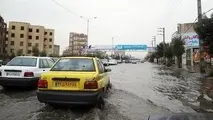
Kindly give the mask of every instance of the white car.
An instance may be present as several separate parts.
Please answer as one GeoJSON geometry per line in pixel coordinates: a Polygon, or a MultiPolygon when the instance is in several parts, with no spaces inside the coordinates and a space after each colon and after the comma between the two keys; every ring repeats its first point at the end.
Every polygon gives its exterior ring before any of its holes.
{"type": "Polygon", "coordinates": [[[109,60],[109,65],[117,65],[118,64],[116,60],[112,59],[109,60]]]}
{"type": "Polygon", "coordinates": [[[10,61],[4,66],[0,67],[0,85],[4,86],[2,87],[12,86],[25,87],[29,87],[31,86],[36,87],[41,74],[42,73],[47,71],[51,68],[54,63],[52,59],[48,57],[43,57],[25,56],[19,56],[14,58],[10,61]]]}

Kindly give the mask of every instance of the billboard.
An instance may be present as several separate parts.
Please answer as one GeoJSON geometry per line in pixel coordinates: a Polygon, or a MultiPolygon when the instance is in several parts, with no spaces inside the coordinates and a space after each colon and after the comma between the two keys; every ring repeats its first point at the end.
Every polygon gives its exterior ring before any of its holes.
{"type": "Polygon", "coordinates": [[[182,37],[185,42],[185,44],[186,46],[197,47],[199,46],[199,35],[198,37],[197,33],[193,32],[188,32],[190,33],[186,33],[182,35],[182,37]]]}
{"type": "Polygon", "coordinates": [[[116,44],[115,49],[120,50],[147,50],[147,45],[117,45],[116,44]]]}

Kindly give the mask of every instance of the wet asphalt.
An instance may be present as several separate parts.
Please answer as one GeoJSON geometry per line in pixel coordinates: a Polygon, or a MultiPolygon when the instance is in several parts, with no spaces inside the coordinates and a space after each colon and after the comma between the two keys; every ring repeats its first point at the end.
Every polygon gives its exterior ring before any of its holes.
{"type": "Polygon", "coordinates": [[[150,115],[157,114],[176,113],[180,113],[184,112],[189,113],[194,113],[198,112],[200,113],[213,112],[213,91],[213,80],[201,79],[199,73],[189,73],[187,70],[170,68],[150,63],[139,63],[137,64],[121,64],[114,66],[109,66],[112,70],[110,74],[113,87],[107,94],[105,100],[105,107],[101,109],[94,107],[88,107],[80,106],[72,108],[54,108],[37,101],[36,90],[14,89],[4,91],[0,93],[0,120],[144,120],[150,115]]]}

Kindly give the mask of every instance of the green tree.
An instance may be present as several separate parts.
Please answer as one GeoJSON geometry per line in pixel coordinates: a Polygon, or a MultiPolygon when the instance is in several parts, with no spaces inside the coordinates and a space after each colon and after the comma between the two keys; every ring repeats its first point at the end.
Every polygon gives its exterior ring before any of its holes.
{"type": "Polygon", "coordinates": [[[39,52],[40,53],[37,45],[34,45],[32,49],[33,56],[39,56],[39,52]]]}
{"type": "Polygon", "coordinates": [[[172,50],[172,51],[174,55],[177,59],[177,62],[178,68],[181,68],[182,59],[182,55],[185,51],[184,44],[185,44],[181,37],[177,37],[173,38],[171,42],[172,50]]]}
{"type": "Polygon", "coordinates": [[[172,47],[168,42],[165,46],[165,55],[168,60],[167,64],[168,66],[172,65],[173,54],[172,47]]]}
{"type": "Polygon", "coordinates": [[[204,46],[208,46],[208,51],[205,52],[208,52],[212,57],[213,53],[213,15],[212,13],[211,18],[205,17],[202,19],[200,23],[196,23],[194,27],[194,28],[196,32],[199,36],[199,39],[202,39],[204,42],[204,46]]]}
{"type": "Polygon", "coordinates": [[[40,56],[45,57],[47,56],[47,54],[45,50],[44,50],[40,52],[40,56]]]}
{"type": "Polygon", "coordinates": [[[18,56],[22,56],[23,54],[23,50],[21,49],[19,49],[16,54],[18,56]]]}

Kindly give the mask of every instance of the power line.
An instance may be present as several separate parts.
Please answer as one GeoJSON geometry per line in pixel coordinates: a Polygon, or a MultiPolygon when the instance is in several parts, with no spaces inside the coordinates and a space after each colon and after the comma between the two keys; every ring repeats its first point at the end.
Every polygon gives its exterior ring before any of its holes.
{"type": "MultiPolygon", "coordinates": [[[[181,36],[189,31],[193,26],[194,23],[195,24],[198,19],[198,17],[194,20],[193,24],[189,25],[191,26],[182,34],[181,35],[181,36]]],[[[208,13],[213,10],[213,8],[210,9],[202,14],[203,15],[207,14],[208,13]]]]}
{"type": "MultiPolygon", "coordinates": [[[[70,13],[84,20],[88,20],[86,18],[81,16],[82,15],[79,15],[65,7],[59,3],[54,0],[50,0],[53,2],[57,5],[65,10],[70,13]]],[[[102,30],[98,29],[100,30],[97,30],[105,36],[109,36],[108,35],[104,34],[102,30]]],[[[99,29],[97,27],[94,28],[99,29]]],[[[93,25],[93,27],[94,27],[94,26],[93,25]]]]}

